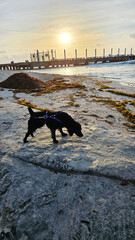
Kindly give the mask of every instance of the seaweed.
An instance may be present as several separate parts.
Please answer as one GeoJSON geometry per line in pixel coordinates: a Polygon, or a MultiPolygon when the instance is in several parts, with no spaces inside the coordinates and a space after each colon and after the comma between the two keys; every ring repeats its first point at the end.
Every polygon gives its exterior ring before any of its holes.
{"type": "Polygon", "coordinates": [[[110,86],[104,84],[103,82],[97,81],[96,84],[97,86],[101,86],[100,87],[99,91],[102,91],[104,89],[110,89],[112,87],[108,87],[110,86]]]}
{"type": "Polygon", "coordinates": [[[72,83],[68,83],[64,81],[66,80],[52,79],[54,80],[51,80],[47,82],[46,83],[46,88],[26,89],[16,89],[12,92],[17,93],[18,93],[22,92],[27,94],[31,94],[31,92],[33,96],[39,96],[43,94],[51,93],[53,92],[62,90],[72,88],[77,88],[85,90],[86,89],[85,86],[77,82],[72,83]]]}
{"type": "Polygon", "coordinates": [[[110,104],[111,106],[116,108],[118,112],[119,111],[127,120],[128,121],[135,124],[135,114],[133,113],[128,109],[126,109],[126,106],[128,102],[127,100],[120,102],[122,101],[117,101],[110,99],[93,99],[93,101],[98,102],[102,102],[106,104],[110,104]]]}
{"type": "Polygon", "coordinates": [[[65,107],[80,107],[80,105],[79,104],[75,104],[75,99],[73,94],[70,94],[69,96],[69,100],[71,101],[67,102],[69,103],[64,106],[65,107]]]}
{"type": "Polygon", "coordinates": [[[126,93],[121,91],[113,90],[107,90],[105,91],[113,93],[117,95],[125,96],[133,98],[135,98],[135,94],[126,93]]]}
{"type": "Polygon", "coordinates": [[[25,100],[26,99],[20,99],[22,100],[18,99],[17,103],[21,105],[22,105],[36,109],[41,111],[45,111],[45,110],[49,111],[49,109],[45,108],[40,108],[30,102],[25,100]]]}
{"type": "Polygon", "coordinates": [[[131,124],[128,122],[124,123],[123,124],[123,125],[129,127],[127,128],[135,129],[135,125],[133,124],[131,124]]]}

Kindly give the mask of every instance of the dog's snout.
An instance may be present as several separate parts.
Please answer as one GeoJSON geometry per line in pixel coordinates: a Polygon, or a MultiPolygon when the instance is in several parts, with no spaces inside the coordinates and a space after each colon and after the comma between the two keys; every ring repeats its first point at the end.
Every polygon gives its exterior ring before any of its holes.
{"type": "Polygon", "coordinates": [[[82,132],[80,132],[75,134],[79,137],[83,137],[83,136],[82,132]]]}

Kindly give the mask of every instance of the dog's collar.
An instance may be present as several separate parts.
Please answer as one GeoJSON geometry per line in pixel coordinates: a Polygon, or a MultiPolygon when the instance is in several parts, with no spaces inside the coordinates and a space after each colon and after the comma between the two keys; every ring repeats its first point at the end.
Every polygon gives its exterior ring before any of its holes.
{"type": "Polygon", "coordinates": [[[59,114],[59,113],[51,115],[48,115],[48,114],[47,110],[46,113],[44,117],[45,120],[49,120],[47,119],[51,118],[61,123],[62,123],[62,121],[55,117],[59,114]]]}

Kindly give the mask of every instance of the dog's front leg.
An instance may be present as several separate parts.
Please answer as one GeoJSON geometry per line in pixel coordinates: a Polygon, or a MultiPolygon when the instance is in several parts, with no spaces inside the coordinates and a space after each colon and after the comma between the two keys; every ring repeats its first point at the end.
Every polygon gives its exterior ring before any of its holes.
{"type": "Polygon", "coordinates": [[[33,133],[31,133],[31,136],[34,137],[33,133]]]}
{"type": "Polygon", "coordinates": [[[58,143],[58,141],[56,139],[55,133],[56,129],[51,129],[51,133],[53,141],[53,143],[58,143]]]}
{"type": "Polygon", "coordinates": [[[67,134],[63,132],[62,128],[59,129],[61,134],[63,137],[66,136],[67,136],[67,134]]]}

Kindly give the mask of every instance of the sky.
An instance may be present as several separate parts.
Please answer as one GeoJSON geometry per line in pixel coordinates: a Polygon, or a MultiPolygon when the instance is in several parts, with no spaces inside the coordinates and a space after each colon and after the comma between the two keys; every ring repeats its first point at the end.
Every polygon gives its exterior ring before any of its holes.
{"type": "Polygon", "coordinates": [[[85,48],[89,57],[94,55],[97,48],[97,56],[103,56],[103,51],[104,47],[106,56],[111,53],[111,48],[113,48],[113,54],[118,54],[118,48],[120,48],[120,54],[123,54],[126,48],[129,55],[132,47],[134,55],[135,53],[135,0],[11,0],[0,0],[0,63],[7,63],[12,61],[17,62],[28,60],[30,60],[30,53],[34,53],[38,49],[39,51],[55,49],[56,50],[57,58],[64,58],[64,49],[66,49],[66,57],[75,57],[75,49],[77,49],[78,57],[85,57],[85,48]],[[62,41],[61,36],[64,33],[68,34],[70,40],[66,41],[62,41]]]}

